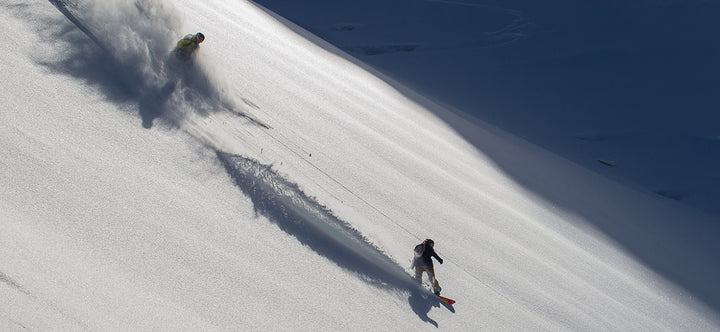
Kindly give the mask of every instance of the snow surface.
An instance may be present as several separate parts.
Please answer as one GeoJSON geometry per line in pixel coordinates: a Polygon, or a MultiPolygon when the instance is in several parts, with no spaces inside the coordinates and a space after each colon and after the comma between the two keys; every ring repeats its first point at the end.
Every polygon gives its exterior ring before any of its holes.
{"type": "Polygon", "coordinates": [[[416,329],[479,330],[719,330],[717,219],[655,195],[614,182],[488,124],[470,120],[368,70],[331,45],[247,1],[125,1],[11,0],[0,5],[0,27],[13,40],[0,46],[3,66],[0,121],[0,193],[0,330],[405,330],[416,329]],[[410,279],[409,266],[413,245],[430,236],[445,263],[435,267],[445,295],[458,301],[454,308],[445,307],[410,279]],[[168,52],[179,37],[199,30],[207,35],[193,66],[180,65],[168,52]]]}
{"type": "Polygon", "coordinates": [[[317,35],[372,66],[430,97],[511,132],[585,167],[629,185],[716,214],[720,213],[720,102],[720,44],[716,33],[720,28],[720,2],[705,0],[662,1],[648,0],[607,1],[525,0],[365,0],[308,1],[256,0],[262,5],[317,35]]]}

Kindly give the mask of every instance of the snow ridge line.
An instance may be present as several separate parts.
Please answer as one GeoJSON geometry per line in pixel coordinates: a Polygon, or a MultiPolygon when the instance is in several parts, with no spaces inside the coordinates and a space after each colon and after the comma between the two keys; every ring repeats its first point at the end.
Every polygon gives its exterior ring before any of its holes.
{"type": "Polygon", "coordinates": [[[4,283],[10,286],[27,295],[31,295],[24,289],[24,287],[19,284],[9,277],[2,272],[0,270],[0,282],[4,283]]]}
{"type": "Polygon", "coordinates": [[[75,3],[71,3],[67,0],[47,0],[52,4],[69,20],[79,29],[107,53],[109,54],[110,52],[100,40],[71,12],[80,10],[77,8],[75,3]]]}
{"type": "Polygon", "coordinates": [[[342,188],[347,192],[379,214],[387,220],[398,227],[417,240],[421,240],[421,237],[417,235],[399,223],[394,220],[388,215],[377,207],[364,198],[353,191],[340,181],[306,158],[304,154],[300,154],[293,148],[277,137],[278,136],[282,136],[289,142],[291,141],[278,132],[272,134],[265,132],[269,138],[274,140],[284,147],[289,151],[305,162],[310,166],[319,172],[342,188]]]}

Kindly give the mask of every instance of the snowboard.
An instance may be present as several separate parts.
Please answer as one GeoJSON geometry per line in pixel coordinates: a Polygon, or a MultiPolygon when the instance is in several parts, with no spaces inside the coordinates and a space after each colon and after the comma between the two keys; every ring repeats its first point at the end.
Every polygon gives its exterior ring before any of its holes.
{"type": "Polygon", "coordinates": [[[456,303],[456,301],[436,294],[434,294],[439,300],[451,306],[456,303]]]}

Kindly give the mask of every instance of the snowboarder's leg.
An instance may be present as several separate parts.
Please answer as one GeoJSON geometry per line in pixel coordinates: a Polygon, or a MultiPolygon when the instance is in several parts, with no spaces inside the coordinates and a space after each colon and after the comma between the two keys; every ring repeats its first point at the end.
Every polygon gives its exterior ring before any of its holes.
{"type": "Polygon", "coordinates": [[[431,282],[432,282],[434,294],[435,293],[439,295],[441,288],[438,281],[435,277],[434,268],[430,266],[417,266],[415,269],[415,279],[420,282],[421,282],[422,278],[422,273],[426,271],[428,275],[431,282]]]}
{"type": "Polygon", "coordinates": [[[435,276],[434,269],[433,267],[426,267],[427,270],[433,285],[434,290],[435,294],[440,294],[441,288],[438,281],[435,276]]]}
{"type": "Polygon", "coordinates": [[[424,270],[425,267],[420,266],[416,266],[415,269],[415,279],[418,279],[416,280],[421,281],[422,279],[422,274],[424,270]]]}

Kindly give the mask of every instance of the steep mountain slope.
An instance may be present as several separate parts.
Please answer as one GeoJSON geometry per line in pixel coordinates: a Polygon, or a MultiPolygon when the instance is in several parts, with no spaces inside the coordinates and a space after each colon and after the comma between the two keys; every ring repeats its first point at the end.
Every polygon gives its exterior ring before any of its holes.
{"type": "Polygon", "coordinates": [[[593,0],[578,2],[559,0],[538,1],[526,0],[453,0],[339,1],[311,0],[301,2],[281,0],[255,0],[260,4],[308,30],[377,69],[432,98],[511,132],[589,169],[651,193],[718,215],[720,211],[720,134],[717,95],[720,91],[720,45],[714,32],[720,29],[720,2],[704,0],[666,1],[615,1],[593,0]]]}
{"type": "Polygon", "coordinates": [[[608,181],[489,126],[470,123],[446,111],[443,119],[366,71],[293,32],[249,2],[197,1],[113,1],[93,2],[16,0],[1,6],[0,27],[13,34],[16,44],[2,44],[1,60],[8,65],[2,83],[0,128],[2,155],[0,214],[0,297],[0,326],[4,329],[100,329],[405,330],[435,326],[448,329],[634,329],[711,330],[719,327],[715,313],[702,303],[717,299],[716,272],[707,266],[719,251],[708,239],[695,236],[708,228],[705,217],[608,181]],[[648,266],[579,215],[534,195],[505,174],[488,155],[455,131],[459,123],[473,128],[476,139],[528,167],[527,172],[552,181],[560,193],[586,202],[584,213],[629,225],[628,235],[653,235],[638,246],[655,250],[669,266],[664,270],[648,266]],[[427,236],[434,238],[445,263],[436,268],[445,293],[459,301],[455,309],[445,308],[412,281],[407,268],[412,246],[427,236]],[[167,52],[181,35],[200,30],[208,36],[196,64],[180,67],[167,52]],[[682,230],[663,225],[676,217],[687,221],[682,230]],[[653,239],[673,239],[662,249],[653,239]],[[695,299],[698,290],[706,291],[707,298],[695,299]],[[666,269],[686,279],[680,283],[666,269]]]}

